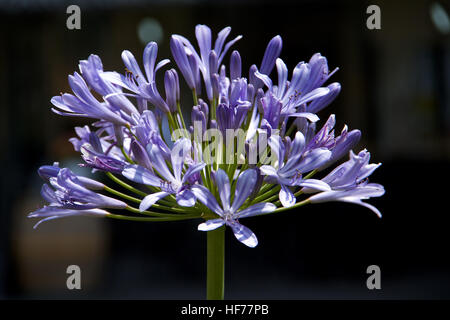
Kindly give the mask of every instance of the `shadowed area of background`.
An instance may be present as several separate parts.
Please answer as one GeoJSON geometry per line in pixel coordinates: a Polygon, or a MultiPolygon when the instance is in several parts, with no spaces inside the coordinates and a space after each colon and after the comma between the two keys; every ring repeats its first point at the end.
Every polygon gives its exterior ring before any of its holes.
{"type": "MultiPolygon", "coordinates": [[[[232,36],[241,34],[245,37],[233,47],[241,52],[244,74],[252,63],[260,64],[267,42],[277,33],[283,37],[282,58],[291,70],[300,61],[307,61],[316,51],[327,57],[331,69],[341,68],[331,79],[342,83],[342,92],[335,102],[319,114],[322,124],[330,112],[336,114],[338,131],[344,124],[361,130],[364,136],[356,151],[367,146],[374,161],[383,163],[370,180],[385,185],[386,196],[372,201],[385,216],[381,219],[362,207],[339,203],[308,206],[298,211],[247,219],[245,224],[255,232],[260,242],[257,248],[250,249],[237,242],[227,229],[226,278],[226,298],[305,299],[373,299],[450,298],[450,287],[448,183],[450,176],[450,40],[448,30],[439,27],[450,7],[440,4],[441,14],[432,13],[437,4],[430,1],[376,1],[381,9],[382,30],[367,30],[366,25],[368,2],[334,1],[259,2],[245,1],[98,1],[21,1],[0,2],[0,125],[2,153],[0,236],[0,298],[103,298],[204,299],[206,235],[195,230],[199,221],[152,224],[82,218],[61,219],[44,224],[34,231],[26,215],[43,204],[38,194],[42,183],[36,172],[39,166],[57,161],[81,173],[90,174],[77,166],[82,160],[67,140],[75,134],[72,128],[89,122],[61,117],[50,111],[50,97],[68,91],[67,75],[78,69],[77,62],[93,53],[101,57],[106,70],[125,71],[120,56],[123,49],[131,50],[140,61],[146,41],[159,42],[159,58],[170,58],[169,37],[172,33],[182,34],[194,41],[194,28],[197,23],[208,24],[215,34],[226,26],[232,26],[232,36]],[[66,267],[71,264],[80,265],[82,272],[82,291],[66,289],[66,267]],[[366,287],[366,267],[379,264],[382,274],[382,290],[369,291],[366,287]],[[67,30],[66,6],[78,3],[82,12],[81,30],[67,30]]],[[[187,90],[183,112],[190,118],[190,99],[187,90]]]]}

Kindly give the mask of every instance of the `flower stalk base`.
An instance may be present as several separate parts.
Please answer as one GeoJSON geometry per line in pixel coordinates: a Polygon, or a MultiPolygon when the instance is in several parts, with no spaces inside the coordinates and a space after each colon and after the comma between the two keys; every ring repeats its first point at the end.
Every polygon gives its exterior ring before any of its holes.
{"type": "Polygon", "coordinates": [[[225,265],[225,226],[223,226],[214,230],[207,232],[207,300],[224,300],[224,287],[225,265]]]}

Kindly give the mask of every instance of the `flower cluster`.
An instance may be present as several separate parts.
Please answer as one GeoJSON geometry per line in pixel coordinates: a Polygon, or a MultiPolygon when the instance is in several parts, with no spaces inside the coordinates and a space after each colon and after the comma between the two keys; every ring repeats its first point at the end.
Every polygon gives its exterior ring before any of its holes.
{"type": "Polygon", "coordinates": [[[42,186],[42,196],[49,204],[29,215],[45,220],[76,215],[88,215],[140,221],[167,221],[202,218],[197,230],[210,231],[225,225],[230,227],[238,240],[251,248],[259,243],[253,232],[240,223],[239,219],[257,215],[275,213],[307,204],[334,201],[350,202],[365,206],[381,216],[377,208],[361,200],[384,195],[384,186],[368,182],[368,176],[381,164],[369,164],[370,154],[365,149],[356,154],[352,150],[360,140],[360,130],[349,130],[346,125],[338,135],[334,132],[335,116],[331,115],[322,126],[318,126],[319,120],[317,113],[329,105],[341,91],[340,83],[325,84],[336,70],[330,72],[326,58],[317,53],[307,62],[300,62],[294,67],[290,76],[286,64],[279,58],[282,47],[281,36],[275,36],[268,44],[260,65],[252,65],[247,75],[243,73],[239,51],[232,51],[227,59],[227,52],[242,36],[227,41],[231,28],[221,29],[214,42],[210,28],[199,24],[195,30],[198,49],[184,36],[172,35],[169,46],[177,69],[166,69],[161,86],[157,85],[157,72],[171,62],[166,59],[157,62],[158,45],[151,41],[143,51],[143,70],[132,53],[126,50],[121,55],[126,69],[124,73],[105,71],[100,58],[94,54],[79,63],[79,71],[68,77],[72,92],[51,98],[54,113],[66,116],[84,117],[96,120],[89,126],[75,128],[77,137],[70,139],[76,151],[80,152],[84,161],[82,165],[105,173],[121,190],[114,189],[94,180],[76,175],[68,168],[61,168],[56,164],[39,168],[39,175],[48,182],[42,186]],[[192,94],[192,98],[182,100],[180,79],[184,79],[192,94]],[[333,169],[328,169],[346,155],[350,158],[333,169]],[[275,68],[277,75],[274,80],[270,77],[275,68]],[[183,116],[182,109],[191,116],[183,116]]]}

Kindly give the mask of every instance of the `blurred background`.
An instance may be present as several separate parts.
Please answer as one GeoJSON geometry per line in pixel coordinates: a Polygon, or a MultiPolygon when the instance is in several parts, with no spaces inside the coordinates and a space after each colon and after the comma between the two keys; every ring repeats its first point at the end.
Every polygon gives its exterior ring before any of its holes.
{"type": "MultiPolygon", "coordinates": [[[[57,161],[81,173],[90,174],[77,166],[82,161],[67,140],[74,135],[73,127],[89,123],[81,120],[61,117],[51,112],[50,97],[68,91],[67,75],[78,69],[78,61],[94,53],[101,57],[106,70],[125,71],[120,56],[123,49],[131,50],[140,61],[145,44],[151,40],[159,43],[159,58],[170,58],[169,38],[172,33],[182,34],[194,41],[194,26],[200,23],[209,25],[215,34],[227,25],[232,27],[232,36],[244,35],[234,48],[240,51],[245,71],[254,63],[259,65],[268,41],[279,33],[283,38],[282,57],[291,71],[298,61],[307,61],[316,51],[327,57],[331,69],[341,68],[330,80],[341,82],[343,90],[337,100],[320,114],[323,122],[331,112],[336,114],[338,131],[346,123],[351,129],[360,128],[364,135],[356,151],[366,147],[372,152],[372,161],[383,163],[370,180],[385,185],[386,196],[371,201],[385,214],[381,220],[368,210],[351,204],[335,203],[305,207],[298,211],[247,219],[246,223],[258,236],[260,243],[255,250],[242,246],[227,229],[226,276],[226,299],[385,299],[450,298],[450,261],[448,254],[450,215],[448,201],[450,170],[450,3],[446,1],[294,1],[226,1],[186,0],[182,1],[96,0],[75,1],[39,0],[0,1],[0,127],[2,172],[1,177],[0,244],[0,299],[80,298],[85,299],[201,299],[205,298],[206,235],[195,230],[198,222],[140,223],[90,218],[70,218],[45,223],[36,230],[26,215],[44,204],[38,193],[42,183],[36,172],[39,166],[57,161]],[[72,264],[79,265],[82,271],[82,290],[68,290],[66,268],[72,264]],[[81,9],[81,30],[67,30],[66,7],[76,3],[81,9]],[[367,7],[376,3],[381,9],[381,30],[366,29],[367,7]],[[381,290],[368,290],[366,268],[374,264],[381,267],[381,290]]],[[[184,111],[188,116],[190,106],[185,104],[184,111]]]]}

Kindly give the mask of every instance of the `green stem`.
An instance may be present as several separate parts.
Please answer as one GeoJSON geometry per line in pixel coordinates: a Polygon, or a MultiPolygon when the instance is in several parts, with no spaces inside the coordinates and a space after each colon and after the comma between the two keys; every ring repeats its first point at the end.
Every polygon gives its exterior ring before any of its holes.
{"type": "MultiPolygon", "coordinates": [[[[294,209],[298,207],[300,207],[310,203],[310,202],[308,199],[297,203],[294,205],[290,207],[282,207],[275,210],[270,213],[277,213],[289,210],[294,209]]],[[[263,215],[265,214],[260,214],[263,215]]]]}
{"type": "Polygon", "coordinates": [[[111,173],[110,172],[106,172],[106,175],[113,181],[124,188],[136,194],[144,197],[148,195],[147,194],[139,190],[124,182],[115,176],[111,173]]]}
{"type": "Polygon", "coordinates": [[[134,162],[129,156],[126,152],[124,148],[125,147],[121,147],[122,154],[123,154],[125,158],[129,163],[134,164],[134,162]]]}
{"type": "Polygon", "coordinates": [[[207,300],[224,300],[224,287],[225,265],[225,226],[207,232],[207,300]]]}
{"type": "Polygon", "coordinates": [[[177,219],[181,217],[184,218],[189,219],[193,219],[200,218],[201,214],[197,212],[198,213],[185,213],[181,214],[181,213],[176,214],[172,213],[162,213],[151,211],[146,210],[144,211],[140,211],[139,209],[129,206],[128,205],[125,209],[129,211],[134,213],[147,215],[157,217],[162,217],[175,218],[177,219]]]}
{"type": "Polygon", "coordinates": [[[128,216],[109,213],[105,217],[110,218],[122,220],[136,221],[151,222],[159,222],[174,221],[192,219],[190,216],[189,218],[183,217],[144,217],[128,216]]]}

